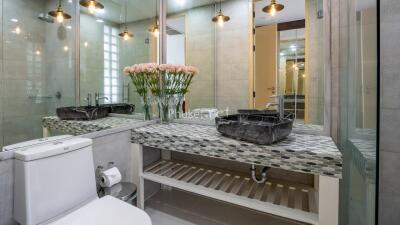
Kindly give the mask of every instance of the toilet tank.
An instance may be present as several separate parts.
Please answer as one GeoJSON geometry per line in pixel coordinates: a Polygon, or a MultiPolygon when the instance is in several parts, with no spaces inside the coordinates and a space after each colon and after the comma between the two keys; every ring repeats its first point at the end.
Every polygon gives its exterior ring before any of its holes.
{"type": "Polygon", "coordinates": [[[15,151],[15,175],[14,198],[14,219],[22,225],[30,225],[42,223],[52,219],[78,207],[87,202],[97,198],[92,149],[92,140],[84,138],[73,138],[66,140],[62,140],[37,146],[30,147],[20,151],[15,151]]]}

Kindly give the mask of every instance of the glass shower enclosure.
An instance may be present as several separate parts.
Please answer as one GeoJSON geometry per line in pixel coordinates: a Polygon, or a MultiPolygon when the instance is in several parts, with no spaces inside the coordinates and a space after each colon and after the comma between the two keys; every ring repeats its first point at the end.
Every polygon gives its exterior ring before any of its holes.
{"type": "Polygon", "coordinates": [[[75,105],[75,47],[76,21],[74,1],[69,0],[61,1],[63,9],[73,17],[61,24],[56,22],[54,18],[47,16],[48,12],[56,9],[59,1],[49,0],[0,0],[1,23],[0,30],[1,37],[0,74],[0,146],[6,145],[41,137],[42,133],[41,122],[43,116],[54,115],[56,107],[71,105],[75,105]]]}

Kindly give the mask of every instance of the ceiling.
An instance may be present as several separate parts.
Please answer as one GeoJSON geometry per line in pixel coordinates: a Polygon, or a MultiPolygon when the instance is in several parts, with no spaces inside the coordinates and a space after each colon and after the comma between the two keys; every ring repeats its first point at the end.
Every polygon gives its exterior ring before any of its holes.
{"type": "Polygon", "coordinates": [[[279,40],[283,41],[284,40],[290,40],[301,39],[305,39],[305,28],[301,28],[299,29],[294,29],[282,31],[279,32],[279,40]]]}
{"type": "Polygon", "coordinates": [[[262,0],[255,3],[255,8],[256,12],[255,23],[256,26],[260,26],[272,24],[285,22],[298,20],[305,19],[305,0],[277,0],[277,3],[283,4],[285,8],[280,12],[273,17],[266,13],[261,10],[270,3],[270,0],[262,0]]]}
{"type": "Polygon", "coordinates": [[[185,19],[182,15],[182,17],[176,17],[167,19],[167,26],[171,29],[173,29],[179,32],[180,33],[185,33],[185,19]]]}
{"type": "MultiPolygon", "coordinates": [[[[137,21],[153,17],[155,17],[156,13],[156,0],[127,0],[127,22],[137,21]]],[[[123,23],[125,20],[125,0],[100,0],[98,1],[104,5],[104,10],[98,11],[95,14],[96,17],[105,20],[116,23],[123,23]]],[[[81,12],[88,12],[85,8],[81,7],[81,12]]]]}
{"type": "MultiPolygon", "coordinates": [[[[105,10],[95,13],[96,17],[116,23],[123,23],[125,19],[125,3],[127,3],[127,21],[130,22],[142,20],[155,17],[157,8],[156,4],[156,0],[97,0],[105,6],[105,10]]],[[[268,14],[263,12],[262,8],[269,4],[271,0],[260,0],[255,3],[256,16],[255,21],[256,26],[268,25],[269,24],[285,22],[304,19],[305,17],[305,0],[277,0],[277,2],[285,6],[284,10],[280,12],[274,17],[272,17],[268,14]]],[[[175,13],[193,8],[211,4],[215,4],[218,0],[167,0],[167,10],[168,14],[175,13]]],[[[88,12],[85,8],[81,7],[81,12],[88,12]]],[[[365,7],[371,4],[364,4],[360,7],[365,7]]],[[[365,0],[369,2],[373,0],[365,0]]]]}
{"type": "MultiPolygon", "coordinates": [[[[127,4],[127,21],[129,22],[138,21],[146,19],[156,17],[156,10],[158,6],[156,4],[156,0],[98,0],[105,6],[104,9],[95,13],[95,17],[105,20],[116,23],[123,23],[125,19],[125,4],[127,4]]],[[[167,0],[167,10],[168,14],[180,12],[188,9],[211,4],[215,4],[215,0],[167,0]]],[[[82,7],[81,6],[81,11],[85,13],[88,10],[82,7]]]]}
{"type": "Polygon", "coordinates": [[[370,8],[376,8],[377,2],[376,4],[376,0],[363,0],[361,1],[357,1],[356,4],[356,10],[359,11],[364,10],[370,8]]]}

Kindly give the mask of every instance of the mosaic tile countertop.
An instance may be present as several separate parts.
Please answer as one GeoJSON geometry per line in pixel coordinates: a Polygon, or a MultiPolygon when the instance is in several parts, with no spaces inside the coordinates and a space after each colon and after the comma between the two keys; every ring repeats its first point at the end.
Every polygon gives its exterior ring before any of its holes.
{"type": "Polygon", "coordinates": [[[321,125],[306,124],[302,123],[298,123],[294,122],[293,127],[294,131],[295,130],[310,132],[314,133],[318,132],[322,132],[324,131],[324,127],[321,125]]]}
{"type": "Polygon", "coordinates": [[[258,145],[228,138],[221,135],[214,126],[208,126],[191,124],[171,123],[169,124],[155,124],[138,128],[132,130],[132,142],[151,147],[180,152],[241,162],[246,163],[283,169],[298,172],[327,176],[338,178],[342,178],[342,155],[330,137],[305,134],[292,134],[285,140],[276,144],[269,146],[258,145]]]}
{"type": "Polygon", "coordinates": [[[100,119],[89,121],[62,120],[55,116],[49,117],[42,117],[42,126],[47,128],[56,130],[64,132],[69,134],[76,135],[80,135],[94,132],[109,129],[121,127],[125,126],[129,126],[129,124],[135,124],[143,121],[129,118],[115,117],[107,117],[100,119]]]}
{"type": "Polygon", "coordinates": [[[369,178],[373,181],[375,180],[376,164],[376,156],[377,158],[376,149],[376,140],[354,139],[350,139],[350,142],[354,147],[351,152],[353,158],[356,166],[364,177],[369,178]]]}

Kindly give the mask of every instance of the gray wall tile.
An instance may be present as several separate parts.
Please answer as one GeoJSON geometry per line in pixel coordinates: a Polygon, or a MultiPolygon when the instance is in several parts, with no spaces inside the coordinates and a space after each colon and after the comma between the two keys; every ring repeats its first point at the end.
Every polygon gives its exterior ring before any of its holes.
{"type": "Polygon", "coordinates": [[[379,225],[387,225],[398,224],[400,220],[400,216],[399,212],[400,206],[400,181],[398,177],[400,166],[400,102],[399,98],[400,94],[399,90],[400,82],[400,66],[398,60],[400,56],[400,49],[394,46],[399,46],[400,42],[399,38],[400,34],[400,15],[398,12],[400,9],[400,2],[396,0],[380,0],[381,10],[381,28],[380,32],[381,40],[381,70],[380,74],[381,84],[381,95],[380,140],[379,152],[380,158],[380,169],[379,214],[379,225]]]}

